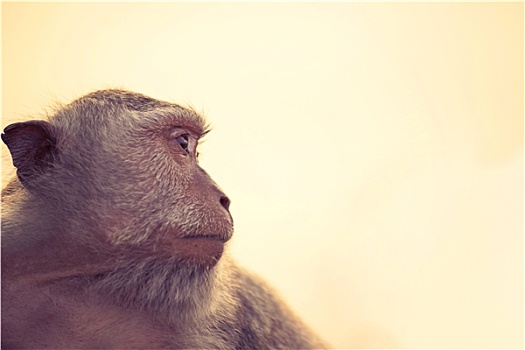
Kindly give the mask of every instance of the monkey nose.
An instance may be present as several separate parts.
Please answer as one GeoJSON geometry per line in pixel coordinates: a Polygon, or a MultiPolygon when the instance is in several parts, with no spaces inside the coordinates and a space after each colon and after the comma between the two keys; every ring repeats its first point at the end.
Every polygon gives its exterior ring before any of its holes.
{"type": "Polygon", "coordinates": [[[221,196],[219,202],[220,200],[221,205],[228,211],[229,211],[229,207],[231,202],[228,197],[224,196],[221,196]]]}

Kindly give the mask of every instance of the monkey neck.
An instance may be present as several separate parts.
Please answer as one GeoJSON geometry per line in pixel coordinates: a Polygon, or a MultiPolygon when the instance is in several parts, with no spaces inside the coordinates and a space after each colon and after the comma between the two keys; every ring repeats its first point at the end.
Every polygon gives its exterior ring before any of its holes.
{"type": "MultiPolygon", "coordinates": [[[[67,250],[60,249],[61,245],[53,243],[58,243],[59,239],[52,238],[44,242],[40,241],[36,241],[22,247],[15,242],[4,243],[2,247],[2,280],[21,280],[32,281],[36,283],[51,283],[68,277],[99,274],[109,271],[114,268],[114,263],[111,258],[101,251],[99,253],[83,250],[80,248],[71,247],[67,250]]],[[[8,239],[3,239],[4,242],[8,239]]]]}
{"type": "Polygon", "coordinates": [[[227,254],[221,258],[216,266],[205,269],[185,265],[170,259],[164,260],[152,260],[129,265],[109,272],[92,277],[89,281],[89,289],[97,294],[106,296],[111,302],[127,309],[144,310],[167,323],[181,327],[201,327],[215,319],[223,319],[233,317],[235,308],[232,299],[233,278],[231,276],[231,260],[227,254]]]}
{"type": "Polygon", "coordinates": [[[105,249],[95,246],[87,249],[78,238],[64,231],[59,222],[56,222],[52,213],[33,210],[32,206],[26,200],[23,205],[3,207],[2,230],[2,280],[8,280],[12,281],[21,280],[38,283],[48,283],[72,276],[100,274],[115,269],[115,257],[105,249]]]}

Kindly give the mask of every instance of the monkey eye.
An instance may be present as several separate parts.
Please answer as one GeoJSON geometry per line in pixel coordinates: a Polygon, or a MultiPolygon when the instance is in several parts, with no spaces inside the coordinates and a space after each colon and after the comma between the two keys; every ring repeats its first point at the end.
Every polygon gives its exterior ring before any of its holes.
{"type": "Polygon", "coordinates": [[[197,144],[197,140],[195,136],[185,130],[181,128],[175,128],[171,130],[171,131],[168,137],[168,141],[174,151],[180,154],[183,150],[185,155],[189,155],[193,157],[197,156],[195,154],[197,144]]]}
{"type": "Polygon", "coordinates": [[[189,134],[183,134],[175,138],[175,140],[185,152],[189,154],[189,148],[188,150],[189,144],[189,134]]]}

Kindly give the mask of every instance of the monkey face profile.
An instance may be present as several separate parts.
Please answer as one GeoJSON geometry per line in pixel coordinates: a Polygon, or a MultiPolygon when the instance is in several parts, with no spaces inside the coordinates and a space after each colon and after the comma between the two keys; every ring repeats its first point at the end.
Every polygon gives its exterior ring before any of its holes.
{"type": "Polygon", "coordinates": [[[230,201],[199,165],[197,150],[199,139],[209,131],[203,118],[195,112],[177,105],[151,99],[138,94],[115,90],[107,90],[88,95],[61,110],[51,121],[34,121],[12,124],[6,128],[2,137],[12,153],[18,176],[23,185],[36,196],[45,196],[50,204],[55,203],[61,206],[55,212],[74,211],[82,215],[63,215],[64,226],[68,225],[68,217],[75,217],[75,224],[87,232],[74,233],[97,238],[114,246],[127,245],[129,249],[137,248],[146,249],[190,265],[213,266],[221,256],[226,242],[232,237],[234,223],[228,210],[230,201]]]}

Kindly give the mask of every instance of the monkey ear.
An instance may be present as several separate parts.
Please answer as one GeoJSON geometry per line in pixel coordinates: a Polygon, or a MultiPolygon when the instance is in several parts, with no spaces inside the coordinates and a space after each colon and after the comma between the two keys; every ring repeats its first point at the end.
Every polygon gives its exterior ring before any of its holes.
{"type": "Polygon", "coordinates": [[[55,160],[57,155],[56,144],[56,137],[53,126],[45,121],[36,120],[32,121],[11,124],[4,129],[4,133],[0,136],[9,149],[13,160],[13,164],[17,169],[17,174],[19,179],[26,187],[41,174],[44,173],[55,160]]]}

